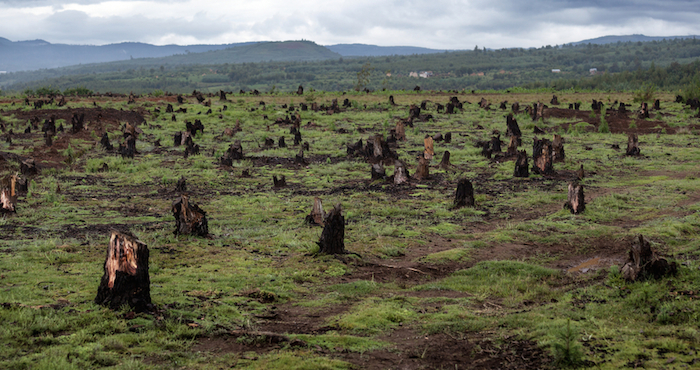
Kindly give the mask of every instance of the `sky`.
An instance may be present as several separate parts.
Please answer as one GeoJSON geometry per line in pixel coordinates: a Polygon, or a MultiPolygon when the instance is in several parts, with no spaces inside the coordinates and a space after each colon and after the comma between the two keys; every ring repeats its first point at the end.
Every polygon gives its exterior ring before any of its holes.
{"type": "Polygon", "coordinates": [[[253,41],[311,40],[321,45],[360,43],[384,46],[416,46],[449,50],[472,49],[476,46],[489,48],[532,47],[556,45],[609,35],[683,36],[700,34],[700,3],[696,0],[610,0],[586,1],[564,0],[389,0],[294,0],[199,1],[187,0],[119,0],[113,1],[91,0],[58,1],[50,0],[0,0],[0,36],[15,41],[42,39],[52,43],[96,45],[124,42],[141,42],[159,45],[223,44],[253,41]]]}

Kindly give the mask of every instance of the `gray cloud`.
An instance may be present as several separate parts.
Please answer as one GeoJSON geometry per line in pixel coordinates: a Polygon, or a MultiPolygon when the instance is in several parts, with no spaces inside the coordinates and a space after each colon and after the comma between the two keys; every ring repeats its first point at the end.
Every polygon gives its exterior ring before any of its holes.
{"type": "MultiPolygon", "coordinates": [[[[160,44],[225,43],[241,41],[307,39],[323,44],[356,42],[383,45],[408,45],[452,49],[471,49],[475,44],[492,48],[525,47],[560,44],[606,35],[640,33],[652,36],[666,36],[700,34],[700,9],[695,1],[675,0],[662,2],[647,0],[589,1],[557,0],[534,0],[527,2],[511,0],[418,0],[377,2],[373,0],[338,1],[334,2],[307,0],[290,1],[268,0],[233,4],[227,1],[197,2],[193,0],[141,0],[133,12],[110,15],[102,0],[75,0],[70,2],[51,0],[0,0],[0,36],[14,40],[41,38],[54,43],[101,44],[125,41],[136,41],[160,44]]],[[[131,9],[136,0],[116,0],[125,3],[125,9],[131,9]]]]}

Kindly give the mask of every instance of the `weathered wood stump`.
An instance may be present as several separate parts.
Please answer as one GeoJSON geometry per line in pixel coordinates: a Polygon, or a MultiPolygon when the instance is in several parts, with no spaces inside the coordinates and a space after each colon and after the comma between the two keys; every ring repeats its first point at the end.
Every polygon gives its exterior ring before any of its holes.
{"type": "Polygon", "coordinates": [[[550,100],[550,104],[555,105],[559,105],[558,99],[556,95],[553,95],[552,99],[550,100]]]}
{"type": "Polygon", "coordinates": [[[395,106],[397,105],[394,100],[394,99],[393,95],[390,95],[389,97],[389,101],[390,105],[395,106]]]}
{"type": "Polygon", "coordinates": [[[315,197],[314,200],[311,212],[310,214],[306,216],[305,221],[307,224],[312,225],[324,226],[324,222],[326,215],[323,209],[321,200],[317,197],[315,197]]]}
{"type": "Polygon", "coordinates": [[[585,200],[583,188],[583,185],[572,183],[568,183],[568,192],[567,201],[564,205],[564,209],[568,209],[574,214],[578,214],[582,213],[585,209],[585,200]]]}
{"type": "Polygon", "coordinates": [[[109,138],[107,133],[105,132],[100,141],[100,143],[105,150],[108,151],[112,151],[114,148],[112,144],[110,143],[109,138]]]}
{"type": "Polygon", "coordinates": [[[395,160],[394,163],[395,168],[393,177],[393,181],[395,185],[399,185],[408,182],[410,176],[408,171],[404,163],[399,160],[395,160]]]}
{"type": "Polygon", "coordinates": [[[193,235],[205,237],[208,235],[208,223],[205,212],[198,206],[189,202],[189,196],[186,194],[181,194],[180,198],[176,199],[172,204],[172,211],[176,221],[176,228],[173,233],[176,235],[193,235]]]}
{"type": "Polygon", "coordinates": [[[628,137],[628,142],[626,151],[626,155],[631,156],[636,156],[640,155],[640,151],[638,137],[636,134],[629,134],[628,137]]]}
{"type": "Polygon", "coordinates": [[[519,137],[513,136],[511,136],[509,140],[509,141],[506,153],[506,157],[513,157],[517,156],[518,149],[517,151],[519,137]]]}
{"type": "Polygon", "coordinates": [[[427,135],[424,139],[424,158],[428,160],[429,161],[432,159],[435,154],[433,147],[433,138],[427,135]]]}
{"type": "Polygon", "coordinates": [[[658,110],[662,109],[660,107],[660,101],[661,100],[657,99],[654,102],[653,108],[654,110],[658,110]]]}
{"type": "Polygon", "coordinates": [[[514,173],[514,177],[529,177],[529,173],[528,158],[526,151],[522,150],[517,152],[517,157],[516,157],[514,173]]]}
{"type": "Polygon", "coordinates": [[[580,180],[584,179],[585,174],[583,164],[581,164],[579,169],[577,171],[577,178],[580,180]]]}
{"type": "Polygon", "coordinates": [[[405,141],[406,139],[405,128],[404,124],[402,120],[400,120],[396,123],[395,130],[395,136],[397,140],[401,141],[405,141]]]}
{"type": "Polygon", "coordinates": [[[430,177],[429,170],[429,160],[428,160],[423,157],[419,157],[418,160],[419,162],[415,173],[414,176],[419,179],[427,179],[430,177]]]}
{"type": "Polygon", "coordinates": [[[446,132],[448,133],[445,133],[443,138],[445,143],[451,143],[452,135],[452,133],[450,132],[446,132]]]}
{"type": "Polygon", "coordinates": [[[223,101],[227,101],[226,92],[222,90],[220,90],[219,93],[219,97],[220,99],[218,100],[223,101]]]}
{"type": "Polygon", "coordinates": [[[112,230],[104,266],[104,271],[95,300],[96,304],[103,305],[115,310],[127,305],[133,310],[139,312],[151,309],[149,266],[149,251],[147,245],[140,241],[133,235],[112,230]]]}
{"type": "Polygon", "coordinates": [[[304,158],[304,152],[303,148],[300,148],[299,152],[295,155],[295,163],[303,165],[306,165],[307,163],[304,158]]]}
{"type": "Polygon", "coordinates": [[[490,141],[490,149],[492,154],[496,154],[501,153],[501,146],[500,135],[495,135],[497,136],[492,137],[490,141]]]}
{"type": "Polygon", "coordinates": [[[474,192],[472,183],[467,179],[463,179],[465,178],[459,180],[455,194],[454,207],[452,208],[457,209],[463,207],[474,207],[475,205],[474,192]]]}
{"type": "Polygon", "coordinates": [[[0,213],[15,213],[16,211],[17,194],[16,193],[16,183],[17,179],[16,176],[12,175],[11,176],[7,176],[0,180],[0,213]]]}
{"type": "Polygon", "coordinates": [[[562,139],[561,135],[555,134],[552,143],[552,158],[553,162],[563,162],[565,159],[565,153],[563,144],[564,140],[562,139]]]}
{"type": "Polygon", "coordinates": [[[119,154],[124,158],[134,158],[136,151],[135,143],[136,141],[135,137],[129,134],[124,140],[124,142],[119,144],[119,154]]]}
{"type": "Polygon", "coordinates": [[[539,139],[535,137],[533,147],[533,165],[532,169],[534,173],[545,175],[551,174],[555,171],[553,169],[552,156],[552,145],[550,141],[545,138],[539,139]]]}
{"type": "Polygon", "coordinates": [[[187,191],[186,178],[183,176],[177,181],[176,186],[176,192],[181,193],[186,193],[187,191]]]}
{"type": "Polygon", "coordinates": [[[329,254],[345,254],[347,253],[344,246],[344,232],[345,222],[342,213],[341,205],[337,204],[327,215],[324,221],[324,228],[318,243],[320,253],[329,254]]]}
{"type": "Polygon", "coordinates": [[[299,85],[296,93],[298,94],[296,95],[303,95],[304,89],[302,85],[299,85]]]}
{"type": "Polygon", "coordinates": [[[83,113],[79,115],[77,113],[73,113],[72,117],[71,118],[72,127],[71,129],[71,133],[75,134],[80,132],[85,128],[84,125],[85,114],[83,113]]]}
{"type": "Polygon", "coordinates": [[[640,280],[652,277],[658,279],[664,276],[677,274],[678,266],[676,262],[669,262],[652,249],[650,243],[639,234],[637,242],[633,244],[629,252],[628,260],[623,266],[621,270],[622,275],[625,280],[632,281],[640,280]]]}
{"type": "Polygon", "coordinates": [[[638,114],[639,119],[644,119],[649,118],[649,114],[648,105],[645,101],[644,103],[642,103],[639,111],[638,114]]]}
{"type": "Polygon", "coordinates": [[[513,136],[520,137],[522,136],[522,134],[516,119],[514,119],[512,114],[508,114],[507,118],[507,123],[506,121],[507,127],[506,136],[509,137],[513,136]]]}
{"type": "Polygon", "coordinates": [[[511,111],[516,114],[518,114],[520,111],[520,106],[518,102],[514,102],[511,107],[511,111]]]}

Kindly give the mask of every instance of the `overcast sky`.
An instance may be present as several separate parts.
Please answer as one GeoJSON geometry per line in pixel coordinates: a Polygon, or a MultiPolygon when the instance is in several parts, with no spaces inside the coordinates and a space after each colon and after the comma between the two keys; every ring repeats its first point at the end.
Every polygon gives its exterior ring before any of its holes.
{"type": "Polygon", "coordinates": [[[0,36],[14,41],[40,39],[55,43],[99,45],[129,41],[157,44],[216,44],[258,41],[310,40],[322,45],[345,43],[361,43],[385,46],[419,46],[440,49],[472,49],[477,45],[489,48],[532,47],[560,44],[608,35],[643,34],[649,36],[673,36],[700,35],[700,2],[693,0],[650,1],[614,0],[585,1],[565,0],[535,0],[527,1],[505,0],[350,0],[288,0],[204,1],[182,0],[120,0],[112,1],[90,0],[61,1],[47,0],[0,0],[0,36]]]}

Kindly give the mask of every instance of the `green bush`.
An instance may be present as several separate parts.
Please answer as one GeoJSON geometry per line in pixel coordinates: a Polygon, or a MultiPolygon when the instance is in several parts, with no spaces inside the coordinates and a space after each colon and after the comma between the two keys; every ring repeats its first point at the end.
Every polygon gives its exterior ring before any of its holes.
{"type": "Polygon", "coordinates": [[[634,103],[650,102],[654,102],[656,87],[652,84],[644,84],[640,89],[635,91],[633,99],[634,103]]]}
{"type": "Polygon", "coordinates": [[[82,96],[89,96],[93,94],[93,91],[82,86],[78,86],[80,87],[71,88],[64,90],[63,94],[65,95],[82,96]]]}
{"type": "Polygon", "coordinates": [[[598,132],[601,133],[608,133],[610,132],[609,125],[605,118],[605,116],[601,114],[600,124],[598,128],[598,132]]]}

